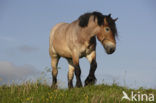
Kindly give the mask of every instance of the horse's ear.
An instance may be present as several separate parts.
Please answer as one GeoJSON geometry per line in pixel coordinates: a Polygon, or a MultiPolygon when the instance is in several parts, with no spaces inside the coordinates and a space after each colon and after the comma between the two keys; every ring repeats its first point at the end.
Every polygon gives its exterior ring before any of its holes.
{"type": "Polygon", "coordinates": [[[86,27],[87,26],[89,21],[90,15],[88,12],[87,14],[85,14],[79,17],[79,26],[82,27],[86,27]]]}
{"type": "Polygon", "coordinates": [[[111,16],[111,14],[108,14],[109,19],[111,16]]]}
{"type": "Polygon", "coordinates": [[[118,17],[114,19],[114,21],[115,23],[118,19],[118,17]]]}

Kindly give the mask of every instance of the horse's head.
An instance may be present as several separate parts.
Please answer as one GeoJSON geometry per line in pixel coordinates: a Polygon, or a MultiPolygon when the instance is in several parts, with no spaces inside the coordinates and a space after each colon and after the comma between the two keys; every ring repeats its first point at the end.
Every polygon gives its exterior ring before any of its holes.
{"type": "Polygon", "coordinates": [[[95,34],[100,42],[101,42],[105,49],[107,53],[107,54],[111,54],[115,51],[116,47],[116,39],[115,39],[117,35],[117,31],[116,27],[115,22],[117,19],[118,18],[114,19],[111,18],[111,14],[107,15],[104,15],[99,12],[94,12],[90,13],[87,13],[83,15],[82,14],[79,18],[79,26],[85,28],[86,28],[87,33],[89,31],[91,34],[91,36],[95,36],[95,34]]]}
{"type": "Polygon", "coordinates": [[[100,25],[100,30],[98,31],[101,31],[96,34],[98,39],[102,44],[104,47],[107,54],[112,54],[116,49],[116,39],[115,39],[117,35],[117,31],[116,27],[115,22],[117,19],[116,17],[116,19],[112,19],[111,16],[111,14],[110,14],[106,16],[105,15],[102,21],[104,22],[103,25],[100,25]]]}

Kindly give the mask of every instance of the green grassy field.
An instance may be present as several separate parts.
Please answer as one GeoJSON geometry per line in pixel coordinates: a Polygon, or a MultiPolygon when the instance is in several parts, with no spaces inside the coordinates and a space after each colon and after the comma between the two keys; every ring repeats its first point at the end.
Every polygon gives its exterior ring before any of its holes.
{"type": "MultiPolygon", "coordinates": [[[[0,86],[0,103],[128,103],[131,101],[125,100],[121,101],[122,95],[123,97],[122,91],[124,91],[129,95],[131,95],[131,91],[135,91],[137,94],[138,90],[140,93],[153,93],[156,97],[156,90],[150,89],[145,89],[141,88],[137,90],[129,89],[115,85],[116,84],[109,86],[111,85],[103,85],[105,84],[100,85],[83,87],[84,88],[75,88],[68,90],[70,89],[57,89],[53,90],[48,86],[43,84],[33,83],[24,83],[26,84],[18,85],[4,86],[0,86]]],[[[151,102],[149,103],[153,103],[155,102],[151,102]]],[[[156,101],[156,100],[154,97],[155,101],[156,101]]],[[[142,103],[144,102],[139,102],[142,103]]]]}

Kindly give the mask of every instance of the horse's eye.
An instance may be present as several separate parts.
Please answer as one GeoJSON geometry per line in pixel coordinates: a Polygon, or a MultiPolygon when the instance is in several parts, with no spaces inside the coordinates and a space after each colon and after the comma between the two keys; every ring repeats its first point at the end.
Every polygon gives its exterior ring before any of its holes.
{"type": "Polygon", "coordinates": [[[111,29],[108,27],[105,28],[106,32],[107,32],[111,29]]]}

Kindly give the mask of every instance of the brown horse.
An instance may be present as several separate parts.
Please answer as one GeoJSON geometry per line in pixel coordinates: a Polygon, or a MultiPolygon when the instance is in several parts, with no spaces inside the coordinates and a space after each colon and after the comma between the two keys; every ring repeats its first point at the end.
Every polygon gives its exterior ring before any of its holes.
{"type": "Polygon", "coordinates": [[[76,20],[71,23],[60,23],[54,26],[52,30],[51,31],[50,36],[49,53],[51,57],[52,75],[53,76],[52,87],[56,87],[57,83],[57,73],[58,75],[57,65],[60,58],[61,57],[62,57],[66,58],[69,64],[68,81],[68,87],[70,88],[74,87],[72,82],[74,74],[75,72],[76,78],[76,87],[80,87],[82,86],[81,77],[80,79],[81,71],[79,64],[79,59],[82,57],[86,57],[90,63],[90,71],[88,76],[85,81],[85,85],[92,84],[96,83],[96,79],[94,74],[97,67],[96,58],[96,37],[101,42],[104,47],[107,54],[111,54],[115,51],[116,47],[116,41],[115,39],[117,35],[117,31],[116,27],[115,22],[118,19],[113,19],[111,18],[111,14],[107,15],[104,15],[99,12],[94,12],[90,13],[87,13],[82,15],[76,20]]]}

